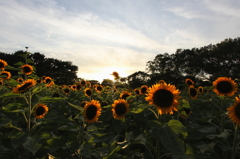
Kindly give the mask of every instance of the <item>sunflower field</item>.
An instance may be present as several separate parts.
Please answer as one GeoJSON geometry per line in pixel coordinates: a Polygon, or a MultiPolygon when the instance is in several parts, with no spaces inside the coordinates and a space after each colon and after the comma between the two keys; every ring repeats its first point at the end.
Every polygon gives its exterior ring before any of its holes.
{"type": "MultiPolygon", "coordinates": [[[[93,85],[89,82],[83,80],[72,85],[56,85],[51,77],[47,76],[40,77],[36,76],[35,69],[31,64],[31,60],[27,59],[28,52],[25,54],[26,63],[17,62],[16,67],[8,66],[8,62],[0,59],[0,158],[7,159],[118,159],[234,159],[240,158],[239,146],[240,100],[238,89],[238,83],[229,77],[219,77],[209,87],[203,87],[194,83],[191,79],[186,79],[179,85],[173,85],[162,80],[153,85],[143,85],[137,89],[119,88],[114,85],[112,86],[93,85]],[[18,76],[12,76],[8,70],[19,70],[18,76]]],[[[118,72],[112,72],[117,82],[119,78],[118,72]]]]}

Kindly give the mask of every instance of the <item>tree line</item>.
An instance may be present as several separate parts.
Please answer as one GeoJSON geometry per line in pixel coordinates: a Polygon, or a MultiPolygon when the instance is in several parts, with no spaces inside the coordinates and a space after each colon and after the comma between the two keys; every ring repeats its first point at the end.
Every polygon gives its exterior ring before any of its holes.
{"type": "MultiPolygon", "coordinates": [[[[186,78],[189,78],[200,85],[205,85],[209,84],[218,77],[230,77],[233,79],[240,79],[239,69],[240,71],[240,37],[232,39],[228,38],[214,45],[212,44],[198,48],[186,49],[177,49],[175,53],[169,54],[170,53],[159,54],[151,61],[146,62],[146,71],[138,71],[126,77],[123,77],[117,82],[127,84],[131,88],[136,88],[145,85],[151,85],[156,83],[160,80],[176,85],[183,83],[186,78]]],[[[38,52],[28,55],[32,62],[31,65],[36,68],[36,74],[38,77],[49,76],[54,79],[56,84],[61,85],[65,84],[70,85],[75,83],[79,78],[77,75],[78,67],[74,65],[69,61],[64,61],[52,58],[46,58],[44,54],[38,52]]],[[[7,61],[10,66],[13,66],[20,61],[24,62],[24,58],[20,58],[22,54],[27,53],[24,51],[16,51],[15,53],[11,54],[0,52],[0,59],[7,61]]],[[[18,76],[18,71],[14,70],[10,70],[12,76],[18,76]]],[[[109,79],[106,79],[101,82],[105,85],[111,83],[109,79]]]]}

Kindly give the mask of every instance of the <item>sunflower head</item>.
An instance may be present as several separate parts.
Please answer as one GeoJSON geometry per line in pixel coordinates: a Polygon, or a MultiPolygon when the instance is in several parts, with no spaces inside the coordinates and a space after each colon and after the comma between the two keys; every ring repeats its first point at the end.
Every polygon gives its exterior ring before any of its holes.
{"type": "Polygon", "coordinates": [[[127,101],[123,99],[118,99],[117,101],[116,99],[112,105],[112,107],[113,117],[116,119],[121,119],[125,117],[125,114],[129,112],[129,105],[127,101]]]}
{"type": "Polygon", "coordinates": [[[237,85],[231,78],[225,77],[220,77],[214,81],[213,84],[214,88],[213,90],[216,94],[221,96],[225,95],[229,96],[229,97],[234,95],[235,92],[237,92],[237,85]]]}
{"type": "Polygon", "coordinates": [[[36,82],[38,83],[42,83],[42,80],[41,79],[37,79],[36,82]]]}
{"type": "Polygon", "coordinates": [[[204,93],[204,90],[202,86],[199,86],[198,89],[198,93],[200,94],[204,93]]]}
{"type": "Polygon", "coordinates": [[[17,86],[13,88],[13,93],[24,93],[25,92],[35,85],[36,85],[36,81],[33,79],[29,79],[25,81],[24,81],[19,85],[17,85],[17,86]]]}
{"type": "Polygon", "coordinates": [[[103,89],[102,85],[97,85],[95,88],[97,92],[101,92],[103,89]]]}
{"type": "Polygon", "coordinates": [[[127,97],[131,96],[131,93],[127,91],[123,91],[120,95],[120,98],[126,100],[127,98],[127,97]]]}
{"type": "Polygon", "coordinates": [[[92,90],[90,88],[86,88],[84,91],[85,95],[89,97],[93,96],[92,95],[92,90]]]}
{"type": "Polygon", "coordinates": [[[87,85],[86,84],[86,81],[84,80],[83,80],[79,83],[83,86],[87,85]]]}
{"type": "Polygon", "coordinates": [[[69,87],[65,87],[63,90],[63,91],[65,94],[69,94],[70,92],[70,88],[69,87]]]}
{"type": "Polygon", "coordinates": [[[119,72],[114,71],[111,75],[113,75],[115,80],[119,79],[120,77],[118,73],[119,72]]]}
{"type": "Polygon", "coordinates": [[[140,93],[143,94],[145,94],[147,92],[148,86],[144,85],[142,85],[140,89],[140,93]]]}
{"type": "Polygon", "coordinates": [[[198,94],[198,92],[196,88],[192,85],[190,85],[188,89],[188,93],[192,99],[196,99],[198,94]]]}
{"type": "Polygon", "coordinates": [[[79,83],[77,84],[76,85],[76,90],[81,90],[81,86],[82,87],[80,83],[79,83]]]}
{"type": "Polygon", "coordinates": [[[0,80],[0,86],[3,86],[4,84],[3,80],[0,80]]]}
{"type": "Polygon", "coordinates": [[[44,83],[48,84],[45,86],[48,87],[49,87],[53,85],[54,83],[54,82],[51,77],[44,77],[44,83]]]}
{"type": "Polygon", "coordinates": [[[238,126],[240,126],[240,100],[237,96],[235,99],[235,101],[234,105],[230,106],[231,107],[227,108],[229,118],[231,119],[233,123],[234,123],[238,126]]]}
{"type": "Polygon", "coordinates": [[[72,85],[71,88],[74,90],[76,90],[76,85],[72,85]]]}
{"type": "Polygon", "coordinates": [[[174,85],[166,84],[156,84],[154,85],[148,89],[147,97],[145,97],[145,100],[149,102],[149,104],[153,104],[157,109],[160,115],[161,114],[169,114],[167,113],[173,114],[173,111],[177,111],[177,108],[179,104],[178,100],[180,92],[179,91],[174,85]]]}
{"type": "Polygon", "coordinates": [[[47,105],[41,103],[39,104],[35,107],[35,108],[34,112],[35,118],[42,119],[40,118],[44,118],[44,116],[48,113],[48,109],[47,105]]]}
{"type": "Polygon", "coordinates": [[[194,85],[194,83],[191,79],[187,78],[186,80],[185,78],[185,84],[188,86],[194,85]]]}
{"type": "Polygon", "coordinates": [[[6,61],[0,59],[0,70],[4,70],[7,65],[8,65],[6,61]]]}
{"type": "Polygon", "coordinates": [[[17,78],[16,82],[17,80],[17,82],[22,83],[23,81],[23,79],[21,78],[17,78]]]}
{"type": "Polygon", "coordinates": [[[93,123],[97,121],[98,121],[98,117],[100,116],[101,112],[102,108],[101,110],[101,106],[99,102],[100,101],[95,100],[90,100],[92,101],[87,102],[84,107],[84,118],[85,118],[87,123],[93,123]]]}
{"type": "Polygon", "coordinates": [[[28,75],[32,74],[33,70],[33,67],[31,65],[25,64],[26,65],[22,65],[21,68],[21,72],[27,75],[28,75]]]}
{"type": "Polygon", "coordinates": [[[135,95],[140,95],[140,90],[138,89],[134,89],[134,92],[137,94],[135,95]]]}
{"type": "Polygon", "coordinates": [[[5,80],[7,79],[10,79],[11,77],[11,73],[7,71],[2,71],[0,75],[1,76],[5,76],[3,77],[1,78],[5,80]]]}

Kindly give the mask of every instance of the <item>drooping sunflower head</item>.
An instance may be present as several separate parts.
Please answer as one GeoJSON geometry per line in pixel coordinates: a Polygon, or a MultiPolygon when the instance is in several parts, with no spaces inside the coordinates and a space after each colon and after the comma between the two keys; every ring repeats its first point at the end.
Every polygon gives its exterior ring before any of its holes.
{"type": "Polygon", "coordinates": [[[25,64],[26,65],[22,65],[21,68],[21,72],[27,75],[28,75],[32,74],[33,70],[33,67],[31,65],[25,64]]]}
{"type": "Polygon", "coordinates": [[[22,83],[24,80],[21,78],[17,78],[17,80],[16,81],[20,83],[22,83]]]}
{"type": "Polygon", "coordinates": [[[197,89],[192,85],[190,85],[188,89],[188,93],[192,99],[196,99],[198,94],[197,89]]]}
{"type": "Polygon", "coordinates": [[[185,84],[188,86],[194,85],[194,84],[193,80],[192,80],[188,78],[186,79],[185,80],[185,84]]]}
{"type": "Polygon", "coordinates": [[[0,75],[1,76],[5,76],[0,78],[3,78],[1,79],[7,80],[5,79],[10,79],[11,77],[11,73],[7,71],[2,71],[0,75]]]}
{"type": "Polygon", "coordinates": [[[123,99],[118,99],[117,101],[116,99],[112,105],[112,107],[113,117],[116,119],[121,119],[125,117],[125,114],[129,112],[129,105],[127,101],[123,99]]]}
{"type": "Polygon", "coordinates": [[[143,94],[145,94],[147,92],[148,86],[144,85],[142,85],[140,89],[140,93],[143,94]]]}
{"type": "Polygon", "coordinates": [[[51,77],[45,77],[44,79],[44,83],[48,84],[45,86],[48,87],[49,87],[53,85],[54,83],[54,82],[51,77]]]}
{"type": "Polygon", "coordinates": [[[13,88],[13,93],[24,93],[25,92],[35,85],[36,85],[36,81],[33,79],[29,79],[25,81],[19,85],[17,85],[17,86],[13,88]]]}
{"type": "Polygon", "coordinates": [[[135,95],[140,95],[140,90],[138,89],[134,89],[134,92],[137,94],[135,95]]]}
{"type": "Polygon", "coordinates": [[[119,79],[120,77],[118,73],[119,72],[114,71],[111,75],[113,75],[115,80],[119,79]]]}
{"type": "Polygon", "coordinates": [[[89,88],[85,88],[84,92],[86,96],[91,97],[92,95],[92,90],[89,88]]]}
{"type": "Polygon", "coordinates": [[[35,118],[39,119],[44,118],[44,116],[48,113],[48,109],[47,105],[41,103],[39,104],[35,107],[34,114],[35,118]]]}
{"type": "Polygon", "coordinates": [[[216,94],[221,96],[225,95],[229,96],[229,97],[234,95],[235,93],[236,91],[237,93],[237,85],[231,78],[225,77],[220,77],[216,79],[213,83],[214,88],[213,90],[216,94]]]}
{"type": "Polygon", "coordinates": [[[204,93],[204,90],[202,86],[199,86],[198,89],[198,93],[200,94],[204,93]]]}
{"type": "Polygon", "coordinates": [[[179,104],[178,99],[180,98],[179,96],[180,92],[179,91],[174,85],[166,84],[156,84],[154,85],[148,89],[147,97],[145,97],[145,100],[149,102],[149,104],[153,104],[157,109],[160,115],[161,114],[169,114],[167,113],[173,114],[173,111],[177,111],[177,108],[179,104]]]}
{"type": "Polygon", "coordinates": [[[7,65],[8,65],[6,61],[0,59],[0,70],[4,70],[7,65]]]}
{"type": "Polygon", "coordinates": [[[234,123],[238,126],[240,126],[240,100],[237,96],[235,99],[235,101],[234,105],[230,106],[231,107],[227,108],[229,118],[231,119],[233,123],[234,123]]]}
{"type": "Polygon", "coordinates": [[[126,100],[127,98],[127,97],[131,96],[131,93],[127,91],[123,91],[120,95],[120,98],[126,100]]]}
{"type": "Polygon", "coordinates": [[[101,112],[102,108],[101,110],[101,106],[99,102],[100,101],[94,100],[90,100],[92,101],[87,102],[84,107],[84,117],[87,123],[93,123],[97,121],[98,121],[98,117],[100,116],[101,112]]]}

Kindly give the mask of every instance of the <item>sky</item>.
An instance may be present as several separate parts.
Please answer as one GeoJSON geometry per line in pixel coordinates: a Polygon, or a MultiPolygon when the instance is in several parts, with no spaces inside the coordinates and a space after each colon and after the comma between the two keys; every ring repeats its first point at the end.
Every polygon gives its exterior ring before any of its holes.
{"type": "Polygon", "coordinates": [[[227,38],[237,38],[240,34],[240,0],[0,0],[0,52],[9,53],[13,53],[19,50],[25,50],[25,47],[29,47],[28,51],[32,53],[39,52],[43,54],[48,58],[54,58],[64,61],[71,61],[73,65],[78,66],[77,76],[88,80],[97,80],[100,82],[104,79],[113,79],[112,72],[117,71],[121,77],[126,77],[138,71],[146,71],[146,62],[154,60],[156,55],[165,53],[172,54],[178,49],[184,49],[199,48],[211,44],[215,44],[220,42],[227,38]]]}

